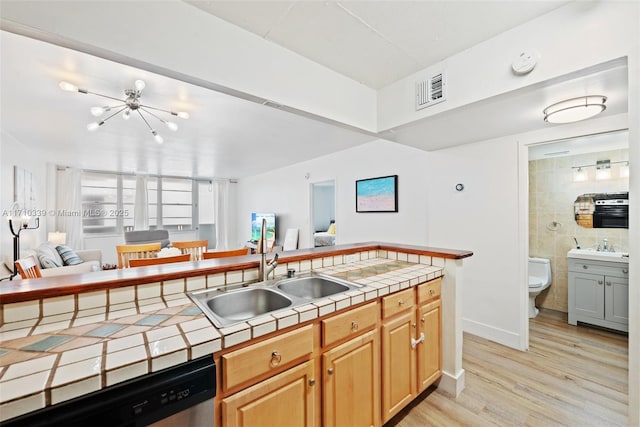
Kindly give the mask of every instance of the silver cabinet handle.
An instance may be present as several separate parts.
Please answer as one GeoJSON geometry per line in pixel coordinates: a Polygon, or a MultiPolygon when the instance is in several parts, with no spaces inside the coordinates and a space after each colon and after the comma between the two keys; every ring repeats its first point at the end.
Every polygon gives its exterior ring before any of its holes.
{"type": "Polygon", "coordinates": [[[314,380],[316,379],[312,378],[310,379],[309,380],[309,386],[314,386],[316,381],[314,380]]]}
{"type": "Polygon", "coordinates": [[[598,280],[597,284],[598,283],[600,285],[604,284],[603,283],[603,280],[598,280]]]}
{"type": "Polygon", "coordinates": [[[623,273],[626,274],[627,274],[629,270],[627,269],[623,269],[623,273]]]}
{"type": "Polygon", "coordinates": [[[421,332],[420,337],[417,339],[415,339],[411,338],[411,345],[412,349],[415,349],[417,345],[425,341],[425,336],[423,332],[421,332]]]}
{"type": "Polygon", "coordinates": [[[583,269],[588,269],[588,265],[583,265],[583,269]]]}
{"type": "Polygon", "coordinates": [[[327,372],[329,376],[330,375],[333,375],[334,371],[334,369],[333,368],[329,368],[327,372]]]}
{"type": "Polygon", "coordinates": [[[609,281],[607,281],[606,284],[607,286],[611,286],[612,283],[609,281]]]}

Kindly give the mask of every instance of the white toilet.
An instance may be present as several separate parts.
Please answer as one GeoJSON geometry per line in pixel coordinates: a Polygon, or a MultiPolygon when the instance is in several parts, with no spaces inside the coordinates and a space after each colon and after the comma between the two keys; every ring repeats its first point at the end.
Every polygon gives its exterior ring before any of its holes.
{"type": "Polygon", "coordinates": [[[535,299],[542,291],[550,286],[552,278],[551,273],[550,260],[541,258],[529,258],[528,264],[529,284],[529,318],[534,318],[538,315],[539,311],[535,306],[535,299]]]}

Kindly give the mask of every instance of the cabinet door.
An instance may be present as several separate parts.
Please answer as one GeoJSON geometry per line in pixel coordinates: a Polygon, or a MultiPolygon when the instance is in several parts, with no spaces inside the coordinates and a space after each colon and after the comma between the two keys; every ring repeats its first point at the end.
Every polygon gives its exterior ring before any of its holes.
{"type": "Polygon", "coordinates": [[[315,394],[318,387],[314,378],[314,365],[313,360],[297,366],[224,399],[221,401],[222,423],[223,427],[258,426],[264,427],[301,426],[313,426],[315,422],[315,394]]]}
{"type": "Polygon", "coordinates": [[[441,349],[442,335],[442,326],[441,299],[435,301],[420,307],[418,313],[418,336],[424,333],[424,341],[417,346],[418,394],[435,382],[440,377],[442,370],[442,353],[441,349]]]}
{"type": "Polygon", "coordinates": [[[573,285],[575,306],[575,314],[589,317],[597,319],[604,319],[604,276],[598,275],[579,273],[574,273],[572,276],[574,281],[573,285]]]}
{"type": "Polygon", "coordinates": [[[415,320],[415,309],[392,320],[385,321],[382,326],[382,365],[383,423],[387,421],[411,401],[417,394],[416,377],[416,350],[412,346],[412,339],[416,337],[417,327],[415,320]]]}
{"type": "MultiPolygon", "coordinates": [[[[323,354],[323,387],[324,422],[325,426],[374,427],[379,426],[380,416],[379,354],[378,331],[374,330],[353,339],[323,354]]],[[[281,425],[296,425],[291,423],[281,425]]]]}
{"type": "Polygon", "coordinates": [[[611,321],[628,325],[629,318],[628,320],[629,313],[628,302],[629,284],[628,280],[629,279],[605,276],[605,319],[611,321]]]}

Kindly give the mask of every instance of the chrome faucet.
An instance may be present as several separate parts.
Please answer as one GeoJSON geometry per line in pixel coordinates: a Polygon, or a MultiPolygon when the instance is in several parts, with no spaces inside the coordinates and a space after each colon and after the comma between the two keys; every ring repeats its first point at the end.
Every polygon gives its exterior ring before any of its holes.
{"type": "Polygon", "coordinates": [[[614,252],[614,250],[613,245],[609,245],[608,240],[607,238],[603,238],[603,239],[602,243],[598,245],[597,250],[599,251],[610,252],[614,252]]]}
{"type": "Polygon", "coordinates": [[[277,252],[274,257],[271,261],[267,262],[266,257],[266,249],[267,245],[266,234],[266,219],[263,218],[261,226],[260,239],[257,245],[257,250],[261,255],[259,270],[259,276],[262,281],[267,281],[270,273],[275,269],[278,264],[278,256],[277,252]]]}

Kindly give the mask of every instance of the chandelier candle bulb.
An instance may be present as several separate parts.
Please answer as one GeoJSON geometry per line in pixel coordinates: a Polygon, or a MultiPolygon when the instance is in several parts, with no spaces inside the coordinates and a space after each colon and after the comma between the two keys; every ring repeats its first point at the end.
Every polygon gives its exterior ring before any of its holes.
{"type": "Polygon", "coordinates": [[[78,91],[78,87],[70,83],[63,81],[62,80],[59,84],[59,87],[63,90],[65,91],[76,92],[78,91]]]}
{"type": "Polygon", "coordinates": [[[146,86],[145,82],[142,80],[136,80],[135,83],[134,83],[137,90],[137,91],[141,92],[146,86]]]}

